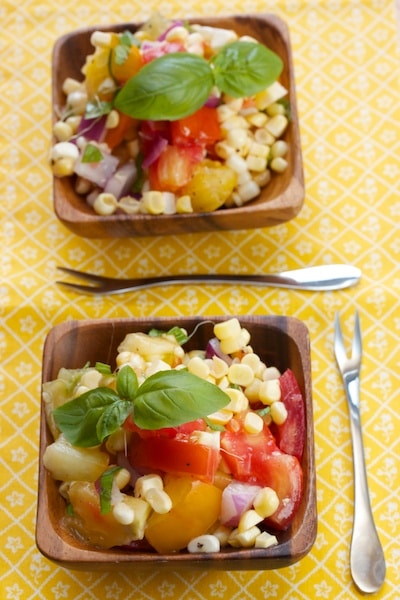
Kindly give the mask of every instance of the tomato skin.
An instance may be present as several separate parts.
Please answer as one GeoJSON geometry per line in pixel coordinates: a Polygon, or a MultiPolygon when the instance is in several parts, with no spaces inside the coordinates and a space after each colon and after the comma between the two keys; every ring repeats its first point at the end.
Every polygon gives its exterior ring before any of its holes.
{"type": "Polygon", "coordinates": [[[149,175],[150,189],[155,190],[176,192],[191,180],[193,169],[193,164],[189,153],[183,148],[171,145],[167,145],[164,149],[159,157],[149,168],[149,175]]]}
{"type": "Polygon", "coordinates": [[[190,475],[202,481],[213,482],[220,458],[218,449],[191,442],[188,435],[182,435],[174,438],[157,436],[142,438],[137,434],[133,434],[129,444],[128,457],[131,465],[179,475],[190,475]]]}
{"type": "Polygon", "coordinates": [[[268,526],[278,530],[284,530],[289,527],[298,509],[302,497],[303,481],[303,475],[301,465],[296,457],[283,453],[277,446],[274,438],[269,428],[265,425],[263,431],[258,434],[248,434],[242,429],[235,431],[226,431],[221,434],[221,455],[236,480],[273,488],[281,501],[277,511],[265,521],[268,526]]]}
{"type": "Polygon", "coordinates": [[[294,456],[301,460],[304,448],[305,432],[305,410],[303,398],[294,374],[289,368],[280,376],[281,395],[281,399],[287,410],[288,415],[286,421],[281,425],[273,424],[272,430],[278,445],[281,451],[294,456]]]}
{"type": "Polygon", "coordinates": [[[132,415],[129,415],[124,424],[124,428],[129,431],[136,432],[141,438],[158,437],[170,437],[168,438],[183,437],[189,435],[195,431],[202,431],[206,430],[206,423],[202,418],[192,421],[191,421],[175,427],[168,427],[155,430],[145,429],[139,428],[133,420],[132,415]]]}
{"type": "Polygon", "coordinates": [[[124,139],[128,132],[133,131],[137,122],[136,120],[129,116],[123,113],[119,113],[119,121],[118,125],[114,128],[107,128],[105,137],[103,142],[107,143],[108,147],[112,150],[118,146],[124,139]]]}
{"type": "Polygon", "coordinates": [[[171,127],[172,143],[175,145],[184,145],[193,142],[200,142],[207,146],[215,143],[222,138],[221,129],[216,108],[204,106],[194,113],[184,118],[176,120],[171,122],[171,127]]]}

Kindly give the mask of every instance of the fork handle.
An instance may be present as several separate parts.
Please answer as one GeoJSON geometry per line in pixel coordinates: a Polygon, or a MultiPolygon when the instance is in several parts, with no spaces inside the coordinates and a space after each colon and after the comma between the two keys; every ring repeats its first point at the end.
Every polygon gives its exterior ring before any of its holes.
{"type": "Polygon", "coordinates": [[[345,382],[346,393],[350,412],[350,423],[353,457],[354,479],[354,513],[353,528],[350,552],[350,565],[352,577],[358,588],[365,593],[374,593],[383,585],[386,570],[383,550],[376,530],[370,502],[363,442],[359,403],[359,393],[360,381],[358,375],[345,382]]]}

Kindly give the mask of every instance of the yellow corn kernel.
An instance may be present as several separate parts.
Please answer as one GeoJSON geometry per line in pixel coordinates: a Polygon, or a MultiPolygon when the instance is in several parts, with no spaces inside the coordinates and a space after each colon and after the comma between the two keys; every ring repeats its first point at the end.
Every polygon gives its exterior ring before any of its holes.
{"type": "Polygon", "coordinates": [[[171,510],[172,506],[172,502],[170,497],[163,489],[151,488],[146,492],[145,499],[156,513],[162,514],[166,514],[171,510]]]}
{"type": "Polygon", "coordinates": [[[140,210],[140,201],[130,196],[125,196],[121,198],[120,198],[118,202],[118,208],[122,210],[125,214],[138,214],[140,210]]]}
{"type": "Polygon", "coordinates": [[[258,196],[261,190],[258,184],[253,180],[250,181],[239,186],[237,190],[241,200],[245,203],[253,199],[258,196]]]}
{"type": "Polygon", "coordinates": [[[266,405],[271,405],[281,399],[281,392],[280,383],[278,379],[272,379],[264,381],[260,384],[259,393],[259,398],[262,403],[266,405]]]}
{"type": "Polygon", "coordinates": [[[256,105],[259,110],[263,110],[273,103],[281,99],[287,95],[287,90],[280,82],[276,81],[267,88],[260,92],[255,95],[255,101],[256,105]]]}
{"type": "Polygon", "coordinates": [[[284,158],[279,156],[272,159],[269,165],[271,170],[278,173],[282,173],[286,170],[288,166],[288,161],[284,158]]]}
{"type": "Polygon", "coordinates": [[[282,424],[286,421],[287,417],[287,410],[283,402],[278,401],[271,404],[271,417],[274,423],[278,425],[282,424]]]}
{"type": "Polygon", "coordinates": [[[123,501],[120,501],[113,507],[112,512],[114,517],[118,523],[125,525],[129,525],[133,523],[135,514],[133,509],[129,506],[123,501]]]}
{"type": "Polygon", "coordinates": [[[288,145],[286,141],[282,140],[278,140],[271,146],[270,151],[270,156],[273,158],[286,156],[286,155],[288,151],[288,145]]]}
{"type": "Polygon", "coordinates": [[[112,129],[116,128],[119,124],[120,120],[119,112],[115,110],[111,110],[109,114],[107,116],[105,125],[107,129],[112,129]]]}
{"type": "Polygon", "coordinates": [[[233,546],[236,547],[250,548],[250,547],[254,546],[257,536],[261,534],[260,529],[256,526],[254,526],[249,529],[241,533],[238,529],[233,530],[229,538],[228,543],[233,546]]]}
{"type": "Polygon", "coordinates": [[[277,115],[285,115],[286,109],[285,111],[285,107],[281,104],[276,102],[267,107],[266,112],[269,117],[273,117],[277,115]]]}
{"type": "Polygon", "coordinates": [[[222,126],[222,131],[228,133],[229,130],[245,129],[249,129],[250,126],[247,120],[242,116],[235,113],[235,114],[229,117],[223,121],[222,126]]]}
{"type": "Polygon", "coordinates": [[[83,83],[71,77],[67,77],[64,81],[62,85],[62,89],[63,93],[67,96],[72,92],[75,91],[79,91],[83,89],[83,83]]]}
{"type": "Polygon", "coordinates": [[[260,379],[255,377],[251,383],[250,385],[245,387],[244,392],[245,395],[248,399],[250,403],[254,403],[259,401],[259,388],[261,383],[260,379]]]}
{"type": "Polygon", "coordinates": [[[244,532],[259,524],[264,518],[258,513],[253,509],[249,509],[242,514],[239,521],[237,528],[240,534],[244,532]]]}
{"type": "Polygon", "coordinates": [[[92,183],[88,180],[82,177],[78,176],[76,180],[74,188],[77,194],[86,195],[91,191],[92,187],[92,183]]]}
{"type": "MultiPolygon", "coordinates": [[[[129,436],[127,431],[121,427],[109,435],[105,443],[106,449],[109,453],[114,454],[118,452],[125,451],[128,443],[129,436]]],[[[117,472],[116,476],[122,477],[121,473],[127,470],[124,469],[117,472]]],[[[126,485],[128,483],[129,479],[125,484],[126,485]]]]}
{"type": "Polygon", "coordinates": [[[222,340],[240,335],[241,331],[241,325],[238,319],[236,317],[223,321],[214,325],[214,335],[220,340],[222,340]]]}
{"type": "Polygon", "coordinates": [[[191,198],[189,195],[182,195],[184,196],[179,196],[176,200],[176,212],[180,214],[187,213],[192,213],[193,211],[192,203],[191,198]]]}
{"type": "Polygon", "coordinates": [[[231,354],[239,351],[245,347],[248,343],[250,339],[250,334],[246,329],[242,328],[239,335],[231,338],[220,340],[220,345],[221,351],[227,354],[231,354]]]}
{"type": "Polygon", "coordinates": [[[286,116],[278,114],[273,117],[269,119],[265,126],[268,132],[276,138],[278,138],[283,134],[286,129],[288,124],[288,120],[286,116]]]}
{"type": "Polygon", "coordinates": [[[235,153],[235,150],[233,146],[229,144],[224,140],[217,142],[214,147],[214,150],[217,156],[222,159],[225,160],[231,155],[235,153]]]}
{"type": "Polygon", "coordinates": [[[253,177],[254,181],[258,184],[260,188],[265,187],[271,180],[271,172],[267,169],[264,171],[259,173],[255,173],[253,177]]]}
{"type": "Polygon", "coordinates": [[[187,368],[189,372],[203,379],[207,379],[210,374],[210,369],[207,363],[201,358],[197,356],[191,358],[187,364],[187,368]]]}
{"type": "Polygon", "coordinates": [[[226,104],[222,104],[217,107],[217,109],[218,119],[220,123],[223,123],[228,119],[236,115],[236,111],[228,105],[226,104]]]}
{"type": "Polygon", "coordinates": [[[240,363],[234,363],[229,366],[228,373],[228,378],[231,383],[244,387],[248,386],[253,381],[254,377],[254,373],[250,366],[246,364],[240,363]]]}
{"type": "Polygon", "coordinates": [[[70,176],[74,173],[75,164],[75,160],[70,158],[60,158],[52,164],[52,171],[53,175],[60,178],[70,176]]]}
{"type": "Polygon", "coordinates": [[[218,538],[221,546],[226,546],[231,532],[231,529],[223,525],[219,525],[212,533],[214,536],[218,538]]]}
{"type": "Polygon", "coordinates": [[[159,214],[163,214],[165,210],[165,200],[163,192],[159,191],[145,191],[142,195],[141,201],[140,212],[154,215],[159,214]]]}
{"type": "Polygon", "coordinates": [[[280,371],[275,367],[267,367],[264,371],[263,376],[263,380],[267,381],[268,380],[275,379],[279,379],[281,375],[280,371]]]}
{"type": "Polygon", "coordinates": [[[220,448],[220,431],[196,431],[198,430],[192,432],[189,437],[191,442],[195,444],[199,444],[205,446],[219,450],[220,448]]]}
{"type": "Polygon", "coordinates": [[[276,141],[274,136],[267,130],[265,126],[262,127],[257,129],[254,133],[254,139],[256,142],[268,147],[270,146],[276,141]]]}
{"type": "Polygon", "coordinates": [[[234,413],[238,413],[243,411],[248,408],[248,399],[241,390],[234,388],[226,388],[225,393],[229,396],[230,400],[229,404],[224,408],[234,413]]]}
{"type": "Polygon", "coordinates": [[[228,366],[226,362],[217,356],[213,356],[209,364],[210,368],[210,374],[214,376],[216,380],[220,380],[227,375],[228,371],[228,366]]]}
{"type": "Polygon", "coordinates": [[[55,137],[56,137],[58,141],[67,141],[73,136],[74,132],[72,128],[69,124],[64,121],[57,121],[54,125],[53,129],[53,133],[55,137]]]}
{"type": "Polygon", "coordinates": [[[254,412],[248,412],[245,417],[244,422],[244,428],[247,432],[251,434],[255,434],[260,433],[263,429],[264,425],[264,421],[259,415],[254,412]]]}
{"type": "Polygon", "coordinates": [[[98,214],[104,216],[114,214],[117,209],[117,205],[118,205],[116,197],[110,193],[103,192],[98,195],[95,200],[93,206],[94,211],[98,214]]]}
{"type": "Polygon", "coordinates": [[[255,541],[254,547],[256,548],[260,548],[265,549],[271,546],[277,545],[278,543],[277,537],[265,531],[258,535],[255,541]]]}
{"type": "Polygon", "coordinates": [[[238,151],[241,156],[245,156],[248,154],[251,143],[251,139],[249,138],[248,133],[246,129],[241,127],[235,127],[228,130],[227,134],[225,139],[227,144],[233,148],[234,150],[238,151]]]}
{"type": "Polygon", "coordinates": [[[253,352],[249,352],[243,356],[241,360],[241,364],[244,364],[249,366],[252,370],[255,376],[259,375],[262,368],[264,368],[264,365],[261,360],[259,356],[253,352]]]}
{"type": "Polygon", "coordinates": [[[221,426],[225,425],[231,420],[233,416],[233,412],[225,409],[221,409],[220,411],[217,411],[209,415],[208,416],[208,420],[215,425],[221,425],[221,426]]]}
{"type": "Polygon", "coordinates": [[[279,505],[279,499],[276,493],[272,488],[268,487],[264,487],[257,493],[253,502],[254,509],[262,518],[266,518],[270,516],[275,513],[279,505]]]}
{"type": "Polygon", "coordinates": [[[267,159],[262,157],[253,155],[254,154],[249,154],[246,159],[247,166],[250,171],[261,172],[265,171],[267,166],[267,159]]]}
{"type": "Polygon", "coordinates": [[[107,32],[98,31],[94,31],[91,35],[90,40],[92,46],[102,48],[108,48],[111,46],[112,42],[112,34],[107,32]]]}
{"type": "Polygon", "coordinates": [[[150,474],[148,475],[144,475],[138,478],[135,483],[134,489],[134,493],[135,497],[145,497],[147,493],[150,489],[156,489],[163,490],[163,480],[159,475],[155,474],[150,474]]]}
{"type": "Polygon", "coordinates": [[[188,30],[185,27],[181,26],[176,26],[171,29],[171,30],[167,32],[165,39],[170,42],[173,41],[180,41],[184,42],[188,39],[189,34],[188,30]]]}
{"type": "Polygon", "coordinates": [[[259,111],[256,111],[256,112],[246,115],[246,118],[249,123],[253,126],[258,128],[264,126],[268,119],[267,115],[263,112],[259,111]]]}
{"type": "Polygon", "coordinates": [[[246,160],[242,157],[235,153],[234,153],[227,158],[225,162],[226,165],[238,174],[248,171],[246,160]]]}

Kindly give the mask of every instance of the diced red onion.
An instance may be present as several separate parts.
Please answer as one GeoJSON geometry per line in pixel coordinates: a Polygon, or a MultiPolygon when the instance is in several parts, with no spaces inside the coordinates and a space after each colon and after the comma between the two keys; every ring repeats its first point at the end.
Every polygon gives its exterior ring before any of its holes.
{"type": "Polygon", "coordinates": [[[233,480],[223,491],[221,502],[221,512],[220,519],[222,524],[229,527],[237,527],[241,516],[244,512],[252,507],[254,499],[257,494],[262,488],[259,486],[233,480]]]}
{"type": "Polygon", "coordinates": [[[232,358],[228,355],[222,352],[220,345],[220,341],[215,337],[209,340],[207,344],[205,354],[207,358],[213,358],[211,357],[216,356],[224,360],[229,366],[232,362],[232,358]]]}
{"type": "Polygon", "coordinates": [[[166,146],[167,146],[168,142],[164,137],[158,135],[155,136],[150,145],[150,149],[147,153],[142,163],[142,167],[146,169],[157,160],[166,146]]]}
{"type": "Polygon", "coordinates": [[[115,172],[118,166],[119,160],[118,158],[102,150],[102,154],[103,158],[97,162],[83,162],[80,158],[75,165],[75,173],[80,176],[90,181],[99,187],[104,188],[109,179],[115,172]]]}
{"type": "Polygon", "coordinates": [[[103,140],[105,133],[106,116],[105,115],[95,118],[87,118],[83,117],[80,122],[77,133],[78,136],[84,136],[87,140],[100,142],[103,140]]]}
{"type": "Polygon", "coordinates": [[[116,171],[112,177],[108,180],[104,189],[105,192],[113,194],[117,200],[129,193],[137,176],[137,169],[135,164],[133,161],[129,161],[116,171]]]}

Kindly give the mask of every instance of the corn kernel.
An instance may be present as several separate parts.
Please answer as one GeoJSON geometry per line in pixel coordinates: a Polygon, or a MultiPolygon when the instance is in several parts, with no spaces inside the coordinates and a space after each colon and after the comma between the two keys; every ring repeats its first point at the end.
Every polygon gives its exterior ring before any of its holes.
{"type": "Polygon", "coordinates": [[[255,102],[258,109],[263,110],[273,103],[281,99],[287,95],[287,90],[280,82],[276,81],[264,90],[256,94],[255,98],[255,102]]]}
{"type": "Polygon", "coordinates": [[[266,112],[269,117],[272,117],[278,115],[285,115],[286,111],[284,106],[280,103],[274,102],[276,103],[274,103],[267,107],[266,112]]]}
{"type": "Polygon", "coordinates": [[[169,512],[172,507],[172,503],[171,499],[167,493],[163,490],[155,488],[151,488],[146,492],[145,499],[149,504],[154,511],[159,514],[165,514],[169,512]]]}
{"type": "Polygon", "coordinates": [[[220,448],[220,431],[193,431],[189,437],[191,443],[198,444],[219,450],[220,448]]]}
{"type": "Polygon", "coordinates": [[[134,520],[134,516],[135,514],[133,509],[122,501],[114,506],[112,510],[113,515],[117,522],[124,525],[130,525],[134,520]]]}
{"type": "Polygon", "coordinates": [[[288,120],[286,116],[278,114],[270,119],[266,124],[265,127],[269,133],[276,138],[278,138],[283,134],[286,129],[288,124],[288,120]]]}
{"type": "Polygon", "coordinates": [[[55,176],[60,178],[70,176],[74,173],[75,163],[74,159],[66,158],[62,158],[55,161],[52,165],[52,172],[55,176]]]}
{"type": "Polygon", "coordinates": [[[222,409],[219,411],[217,411],[209,415],[208,416],[208,420],[215,425],[221,425],[221,426],[225,425],[231,420],[233,416],[233,412],[228,410],[222,409]]]}
{"type": "Polygon", "coordinates": [[[147,493],[150,489],[156,489],[163,490],[163,480],[159,475],[155,474],[150,474],[148,475],[144,475],[138,478],[135,483],[134,490],[134,495],[137,497],[145,497],[147,493]]]}
{"type": "Polygon", "coordinates": [[[271,172],[267,169],[264,171],[259,173],[255,173],[253,177],[256,182],[259,186],[261,188],[266,186],[271,180],[271,172]]]}
{"type": "Polygon", "coordinates": [[[278,156],[272,159],[269,166],[271,170],[278,173],[282,173],[287,169],[288,165],[288,163],[286,159],[278,156]]]}
{"type": "Polygon", "coordinates": [[[182,195],[184,196],[179,196],[176,201],[176,212],[180,214],[187,213],[192,213],[193,209],[191,199],[192,198],[188,195],[182,195]]]}
{"type": "Polygon", "coordinates": [[[261,532],[257,526],[254,526],[249,529],[243,532],[239,532],[238,529],[234,529],[228,541],[230,545],[232,545],[236,547],[240,547],[247,548],[254,546],[256,538],[261,532]]]}
{"type": "Polygon", "coordinates": [[[187,367],[189,372],[203,379],[207,379],[210,374],[210,369],[208,365],[202,358],[195,356],[188,361],[187,367]]]}
{"type": "Polygon", "coordinates": [[[165,209],[165,201],[163,193],[160,191],[147,191],[142,194],[140,212],[156,215],[157,214],[163,214],[165,209]]]}
{"type": "Polygon", "coordinates": [[[235,337],[230,338],[221,340],[220,343],[221,351],[226,354],[231,354],[239,351],[247,345],[250,339],[250,335],[248,331],[242,328],[240,334],[235,337]]]}
{"type": "Polygon", "coordinates": [[[267,367],[264,372],[263,375],[263,380],[279,379],[281,375],[280,371],[275,367],[267,367]]]}
{"type": "Polygon", "coordinates": [[[268,533],[269,532],[264,531],[256,538],[254,546],[256,548],[260,548],[265,549],[271,546],[277,545],[278,543],[277,537],[273,535],[268,533]]]}
{"type": "Polygon", "coordinates": [[[257,378],[254,378],[250,385],[246,387],[245,386],[244,393],[245,395],[248,399],[250,403],[254,403],[259,401],[259,389],[261,382],[261,380],[257,378]]]}
{"type": "Polygon", "coordinates": [[[94,211],[98,214],[104,216],[114,214],[117,208],[117,202],[116,198],[113,194],[104,192],[98,195],[95,200],[93,206],[94,211]]]}
{"type": "Polygon", "coordinates": [[[67,141],[72,137],[74,132],[72,128],[69,124],[64,121],[57,121],[54,125],[53,129],[53,133],[55,137],[56,137],[58,141],[67,141]]]}
{"type": "Polygon", "coordinates": [[[83,83],[71,77],[67,77],[64,81],[62,85],[62,89],[63,93],[67,96],[72,92],[75,91],[79,91],[83,89],[83,83]]]}
{"type": "Polygon", "coordinates": [[[212,532],[214,536],[218,538],[221,546],[226,546],[231,532],[231,529],[223,525],[220,525],[212,532]]]}
{"type": "Polygon", "coordinates": [[[288,145],[286,141],[282,140],[278,140],[271,146],[270,151],[270,156],[273,158],[280,157],[284,157],[287,153],[288,149],[288,145]]]}
{"type": "Polygon", "coordinates": [[[247,166],[250,171],[261,172],[265,171],[267,166],[267,159],[262,157],[249,154],[246,159],[247,166]]]}
{"type": "Polygon", "coordinates": [[[217,356],[213,356],[209,364],[210,370],[210,374],[214,376],[218,380],[222,379],[223,377],[227,375],[228,371],[228,366],[226,362],[217,356]]]}
{"type": "Polygon", "coordinates": [[[237,528],[240,534],[250,529],[261,522],[264,518],[258,513],[254,509],[249,509],[242,514],[239,521],[237,528]]]}
{"type": "Polygon", "coordinates": [[[259,389],[259,398],[262,403],[266,405],[271,405],[281,399],[281,391],[280,384],[278,379],[270,379],[262,382],[259,389]]]}
{"type": "Polygon", "coordinates": [[[224,408],[234,413],[238,413],[243,411],[248,408],[248,400],[242,391],[234,388],[226,388],[225,393],[229,396],[230,400],[229,404],[224,408]]]}
{"type": "Polygon", "coordinates": [[[250,366],[242,363],[230,365],[228,371],[228,378],[232,384],[241,385],[239,386],[245,387],[253,381],[254,377],[254,373],[250,366]]]}
{"type": "Polygon", "coordinates": [[[283,402],[277,401],[278,402],[274,402],[271,406],[271,417],[274,422],[278,425],[282,424],[286,421],[287,417],[287,410],[283,402]]]}
{"type": "Polygon", "coordinates": [[[140,201],[130,196],[124,196],[118,200],[118,208],[122,210],[125,214],[138,214],[140,210],[140,201]]]}
{"type": "Polygon", "coordinates": [[[276,493],[272,488],[268,487],[264,487],[257,493],[253,502],[253,506],[255,511],[264,519],[270,516],[276,512],[280,502],[278,497],[276,493]]]}
{"type": "Polygon", "coordinates": [[[257,414],[253,412],[248,412],[245,417],[244,422],[244,428],[248,433],[252,434],[256,434],[262,431],[264,426],[264,422],[262,418],[257,414]]]}
{"type": "Polygon", "coordinates": [[[253,126],[258,128],[264,126],[268,119],[267,115],[264,112],[258,111],[257,112],[250,114],[246,116],[247,121],[253,126]]]}
{"type": "Polygon", "coordinates": [[[239,320],[235,317],[230,319],[223,321],[214,325],[214,335],[220,340],[222,340],[240,335],[242,329],[239,320]]]}
{"type": "Polygon", "coordinates": [[[120,120],[119,112],[115,110],[111,110],[109,114],[107,116],[105,125],[107,129],[112,129],[116,128],[119,124],[120,120]]]}
{"type": "Polygon", "coordinates": [[[217,142],[214,147],[214,150],[217,156],[222,159],[225,160],[231,155],[235,153],[235,150],[233,146],[229,144],[224,140],[217,142]]]}
{"type": "Polygon", "coordinates": [[[253,180],[252,180],[238,187],[238,193],[244,203],[248,202],[258,196],[261,190],[257,183],[253,180]]]}
{"type": "Polygon", "coordinates": [[[231,155],[227,158],[225,162],[226,166],[227,166],[237,173],[240,174],[247,171],[248,170],[247,165],[247,164],[244,158],[235,153],[231,155]]]}

